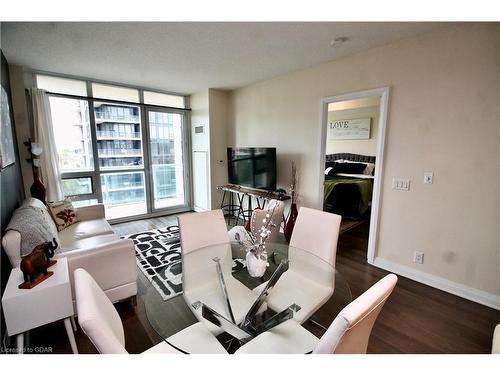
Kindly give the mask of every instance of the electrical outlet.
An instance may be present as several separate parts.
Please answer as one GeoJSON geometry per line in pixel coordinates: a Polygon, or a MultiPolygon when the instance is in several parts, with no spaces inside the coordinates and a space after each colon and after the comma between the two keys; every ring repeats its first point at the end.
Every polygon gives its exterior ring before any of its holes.
{"type": "Polygon", "coordinates": [[[410,181],[409,179],[397,178],[393,178],[392,184],[392,188],[396,190],[401,190],[408,191],[410,188],[410,181]]]}
{"type": "Polygon", "coordinates": [[[423,264],[424,260],[424,254],[423,252],[415,251],[414,254],[413,261],[414,263],[423,264]]]}
{"type": "Polygon", "coordinates": [[[432,184],[433,182],[433,173],[431,172],[425,172],[424,175],[424,184],[432,184]]]}

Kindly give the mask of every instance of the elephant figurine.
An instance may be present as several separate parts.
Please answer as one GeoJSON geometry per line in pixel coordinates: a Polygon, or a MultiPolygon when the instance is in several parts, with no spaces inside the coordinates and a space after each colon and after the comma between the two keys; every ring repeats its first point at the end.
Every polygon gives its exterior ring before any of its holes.
{"type": "Polygon", "coordinates": [[[54,256],[55,250],[58,245],[56,240],[54,237],[53,240],[46,242],[35,247],[31,253],[23,257],[21,261],[20,268],[23,273],[23,276],[25,283],[31,284],[35,282],[40,275],[44,276],[42,280],[50,276],[47,269],[58,261],[51,261],[50,258],[54,256]]]}

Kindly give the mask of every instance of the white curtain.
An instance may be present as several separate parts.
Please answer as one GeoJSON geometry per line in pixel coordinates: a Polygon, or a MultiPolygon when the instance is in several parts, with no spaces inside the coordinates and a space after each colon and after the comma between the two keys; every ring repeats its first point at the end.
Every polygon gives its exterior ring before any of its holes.
{"type": "Polygon", "coordinates": [[[61,177],[59,168],[58,159],[52,123],[50,104],[49,98],[45,91],[40,89],[31,89],[31,96],[33,112],[34,128],[34,134],[35,142],[39,144],[42,148],[42,152],[39,158],[40,162],[39,170],[41,179],[46,188],[46,201],[57,201],[63,199],[63,195],[61,185],[61,177]]]}

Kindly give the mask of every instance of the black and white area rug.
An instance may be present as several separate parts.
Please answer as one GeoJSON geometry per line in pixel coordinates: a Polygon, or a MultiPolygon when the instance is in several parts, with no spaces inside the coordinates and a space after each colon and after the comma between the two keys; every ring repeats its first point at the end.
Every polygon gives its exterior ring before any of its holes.
{"type": "MultiPolygon", "coordinates": [[[[121,237],[133,240],[135,245],[136,259],[138,266],[162,297],[165,301],[182,293],[182,269],[180,235],[178,226],[170,226],[162,229],[156,229],[121,237]]],[[[233,260],[233,273],[245,267],[245,261],[241,259],[233,260]]]]}

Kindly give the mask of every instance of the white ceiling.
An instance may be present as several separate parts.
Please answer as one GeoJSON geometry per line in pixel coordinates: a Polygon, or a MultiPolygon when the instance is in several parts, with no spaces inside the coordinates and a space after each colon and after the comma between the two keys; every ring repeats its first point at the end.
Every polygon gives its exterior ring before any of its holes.
{"type": "Polygon", "coordinates": [[[317,23],[296,22],[278,23],[146,23],[142,22],[98,23],[55,23],[1,22],[1,47],[9,63],[22,65],[33,69],[79,76],[158,89],[186,94],[197,92],[207,88],[233,89],[311,66],[428,31],[443,25],[439,23],[352,23],[327,22],[317,23]],[[330,45],[331,40],[344,35],[350,39],[340,46],[335,48],[330,45]]]}

